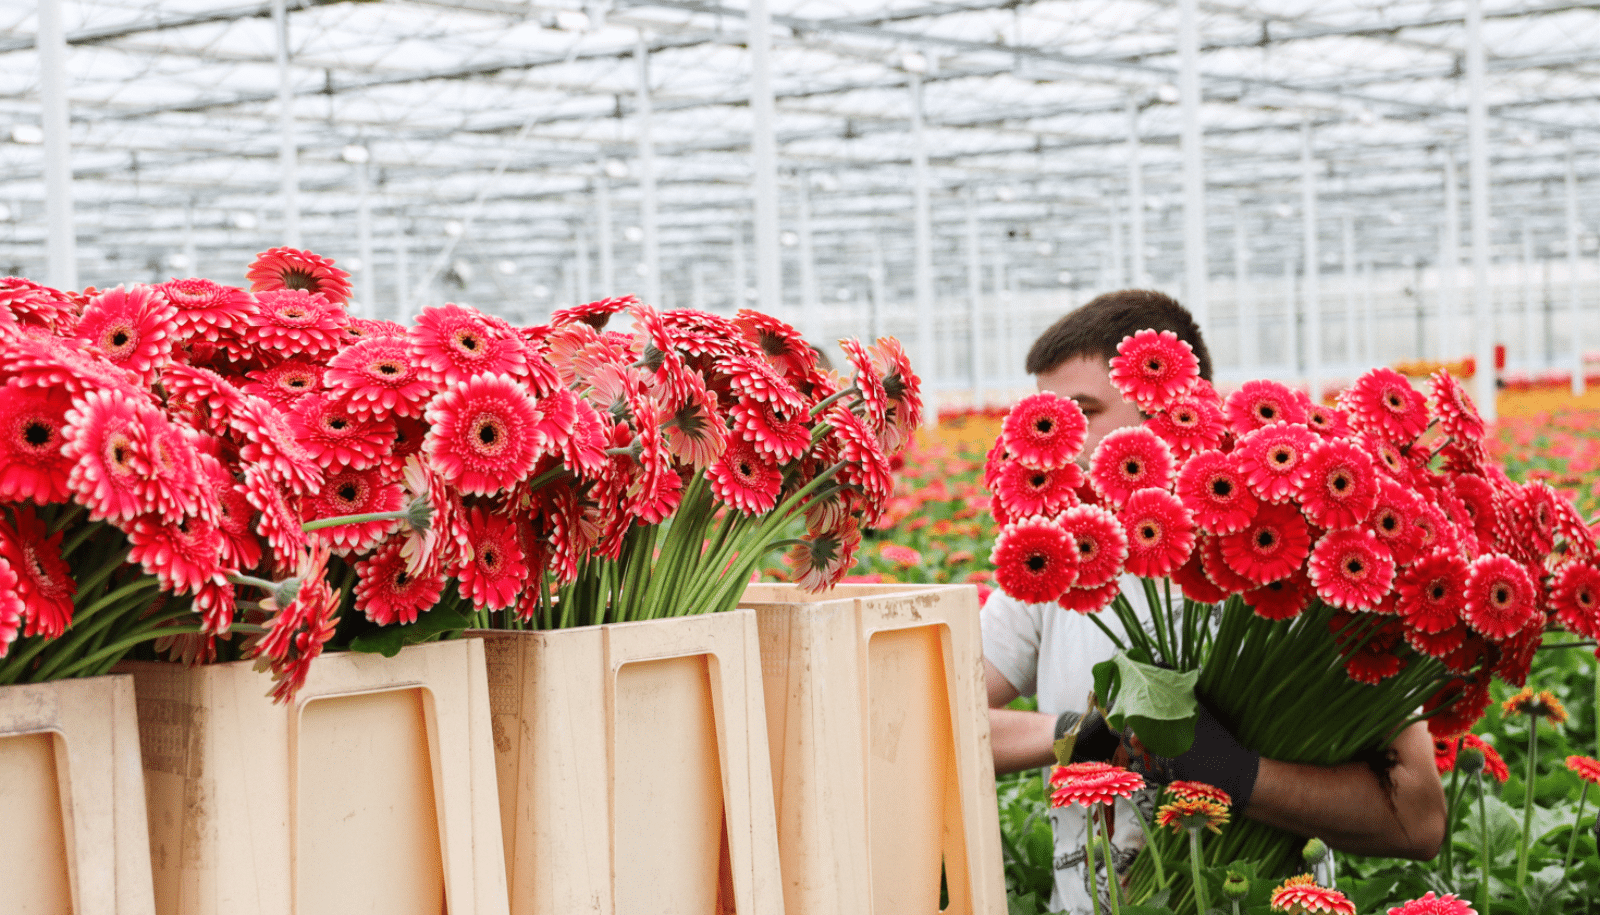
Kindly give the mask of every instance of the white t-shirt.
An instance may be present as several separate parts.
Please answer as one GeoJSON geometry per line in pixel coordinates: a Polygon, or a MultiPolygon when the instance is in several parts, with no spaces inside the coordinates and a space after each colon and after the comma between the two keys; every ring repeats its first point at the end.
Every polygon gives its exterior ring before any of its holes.
{"type": "MultiPolygon", "coordinates": [[[[1117,647],[1088,616],[1050,604],[1025,604],[996,589],[982,607],[981,617],[984,657],[1024,696],[1037,696],[1039,711],[1057,715],[1065,711],[1086,712],[1086,699],[1093,686],[1092,665],[1111,658],[1117,647]]],[[[1088,873],[1084,866],[1087,828],[1083,807],[1071,806],[1050,810],[1055,844],[1055,885],[1050,909],[1078,915],[1089,915],[1093,910],[1088,873]]],[[[1129,803],[1120,799],[1116,802],[1111,842],[1119,870],[1127,868],[1143,844],[1142,829],[1129,803]]],[[[1122,590],[1140,618],[1147,621],[1149,612],[1140,579],[1125,574],[1121,580],[1122,590]]],[[[1101,912],[1110,911],[1105,865],[1097,845],[1095,857],[1101,912]]],[[[1155,791],[1148,789],[1134,796],[1147,820],[1153,813],[1155,791]]],[[[1101,619],[1115,633],[1123,631],[1119,620],[1109,609],[1101,611],[1101,619]]]]}

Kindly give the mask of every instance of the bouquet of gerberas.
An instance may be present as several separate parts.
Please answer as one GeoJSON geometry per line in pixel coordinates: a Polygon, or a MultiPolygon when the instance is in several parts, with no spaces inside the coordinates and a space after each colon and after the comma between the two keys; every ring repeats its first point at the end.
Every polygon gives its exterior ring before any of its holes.
{"type": "MultiPolygon", "coordinates": [[[[1462,733],[1486,708],[1492,677],[1523,683],[1547,625],[1558,624],[1588,635],[1600,627],[1596,542],[1574,508],[1543,483],[1514,484],[1485,459],[1482,422],[1454,378],[1441,372],[1431,378],[1433,406],[1398,373],[1379,368],[1361,378],[1328,407],[1270,381],[1251,381],[1223,401],[1199,376],[1192,352],[1172,334],[1145,331],[1124,340],[1111,364],[1113,384],[1150,417],[1144,425],[1108,434],[1094,452],[1086,475],[1073,463],[1086,425],[1075,404],[1046,393],[1025,399],[1007,418],[986,470],[1001,525],[994,552],[997,580],[1012,596],[1093,614],[1110,607],[1113,625],[1094,617],[1123,650],[1096,670],[1096,686],[1114,727],[1130,726],[1156,754],[1175,756],[1190,745],[1198,691],[1245,745],[1274,759],[1327,765],[1381,750],[1407,725],[1426,718],[1436,735],[1462,733]],[[1124,571],[1142,579],[1147,613],[1139,613],[1118,582],[1124,571]]],[[[1255,859],[1276,870],[1288,863],[1299,840],[1247,819],[1208,844],[1210,862],[1255,859]]],[[[1130,875],[1132,898],[1146,898],[1156,889],[1150,861],[1170,840],[1158,839],[1130,875]]],[[[1192,905],[1182,886],[1173,898],[1192,905]]]]}

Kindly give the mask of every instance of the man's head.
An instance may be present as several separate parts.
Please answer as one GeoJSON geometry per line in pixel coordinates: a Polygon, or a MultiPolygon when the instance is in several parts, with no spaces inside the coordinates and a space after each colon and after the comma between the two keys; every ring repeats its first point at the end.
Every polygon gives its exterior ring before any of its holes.
{"type": "Polygon", "coordinates": [[[1181,340],[1189,344],[1199,362],[1199,375],[1209,381],[1212,375],[1211,360],[1199,328],[1190,313],[1169,296],[1148,290],[1125,290],[1103,294],[1059,319],[1036,340],[1026,357],[1026,371],[1036,377],[1038,389],[1076,400],[1089,422],[1083,454],[1086,458],[1104,436],[1115,429],[1139,424],[1144,418],[1135,405],[1125,400],[1109,381],[1109,363],[1122,339],[1144,329],[1173,332],[1181,340]]]}

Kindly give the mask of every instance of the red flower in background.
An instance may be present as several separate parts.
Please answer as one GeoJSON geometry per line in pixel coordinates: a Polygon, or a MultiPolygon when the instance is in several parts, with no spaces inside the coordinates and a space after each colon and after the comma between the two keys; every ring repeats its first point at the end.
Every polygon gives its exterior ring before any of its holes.
{"type": "Polygon", "coordinates": [[[1062,466],[1074,461],[1084,445],[1087,423],[1076,403],[1048,391],[1024,398],[1007,415],[1003,423],[1002,436],[1006,450],[1012,459],[1026,465],[1048,469],[1062,466]]]}
{"type": "Polygon", "coordinates": [[[1164,442],[1152,432],[1140,426],[1115,429],[1107,434],[1096,447],[1090,463],[1089,478],[1104,501],[1112,507],[1120,506],[1134,490],[1147,488],[1168,488],[1172,483],[1174,463],[1170,450],[1164,442]]]}
{"type": "Polygon", "coordinates": [[[1437,896],[1432,890],[1421,897],[1389,909],[1387,915],[1476,915],[1476,910],[1453,894],[1437,896]]]}
{"type": "Polygon", "coordinates": [[[334,261],[311,252],[280,246],[261,253],[249,267],[245,276],[255,293],[285,290],[302,291],[324,296],[330,303],[341,306],[347,302],[352,288],[347,273],[333,265],[334,261]]]}
{"type": "Polygon", "coordinates": [[[39,505],[68,501],[72,492],[67,482],[75,461],[63,453],[65,416],[72,403],[69,395],[62,389],[22,387],[13,381],[0,388],[0,501],[16,502],[30,500],[39,505]]]}
{"type": "Polygon", "coordinates": [[[1588,562],[1571,562],[1559,568],[1551,592],[1551,605],[1559,622],[1571,632],[1589,638],[1600,636],[1600,569],[1588,562]]]}
{"type": "Polygon", "coordinates": [[[1600,760],[1590,757],[1578,755],[1569,755],[1566,759],[1566,766],[1581,779],[1592,784],[1600,784],[1600,760]]]}
{"type": "Polygon", "coordinates": [[[1310,874],[1289,878],[1272,893],[1270,899],[1270,909],[1292,915],[1318,915],[1323,912],[1332,915],[1356,915],[1355,906],[1339,891],[1317,885],[1310,874]]]}
{"type": "Polygon", "coordinates": [[[1482,753],[1484,757],[1484,772],[1503,784],[1509,779],[1509,769],[1502,757],[1494,746],[1485,742],[1477,735],[1469,733],[1462,735],[1462,748],[1470,747],[1482,753]]]}
{"type": "Polygon", "coordinates": [[[1148,412],[1162,409],[1174,398],[1187,392],[1199,378],[1199,363],[1188,343],[1179,339],[1174,332],[1147,330],[1137,332],[1119,342],[1116,356],[1110,360],[1110,382],[1126,397],[1148,412]]]}

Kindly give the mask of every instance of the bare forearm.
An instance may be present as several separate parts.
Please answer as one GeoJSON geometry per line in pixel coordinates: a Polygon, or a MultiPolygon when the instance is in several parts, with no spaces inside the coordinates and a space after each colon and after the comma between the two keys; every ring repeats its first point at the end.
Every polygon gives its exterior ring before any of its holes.
{"type": "Polygon", "coordinates": [[[989,708],[992,747],[996,773],[1001,774],[1045,766],[1054,762],[1053,746],[1056,715],[1003,708],[989,708]]]}

